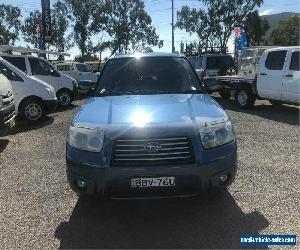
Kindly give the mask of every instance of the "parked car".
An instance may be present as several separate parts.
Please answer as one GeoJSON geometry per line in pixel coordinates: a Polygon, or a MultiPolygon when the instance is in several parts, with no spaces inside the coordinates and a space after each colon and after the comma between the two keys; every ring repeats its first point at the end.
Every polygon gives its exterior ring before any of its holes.
{"type": "Polygon", "coordinates": [[[57,65],[57,69],[63,73],[73,78],[79,82],[80,81],[90,80],[95,86],[99,76],[99,74],[93,71],[92,67],[84,63],[70,62],[65,62],[63,63],[58,63],[57,65]]]}
{"type": "Polygon", "coordinates": [[[4,75],[0,73],[0,135],[3,135],[10,129],[15,125],[15,107],[13,94],[12,87],[9,81],[4,75]]]}
{"type": "Polygon", "coordinates": [[[12,87],[14,98],[16,115],[24,118],[30,121],[37,121],[47,114],[52,112],[56,110],[57,100],[55,91],[53,87],[37,78],[28,75],[2,58],[0,58],[0,73],[4,75],[10,82],[12,87]]]}
{"type": "Polygon", "coordinates": [[[73,79],[65,75],[58,71],[46,60],[40,57],[36,57],[27,55],[18,55],[1,53],[0,56],[7,61],[28,75],[33,76],[45,82],[53,87],[55,91],[58,100],[58,104],[61,106],[66,107],[70,105],[76,96],[77,87],[76,89],[77,82],[73,79]]]}
{"type": "Polygon", "coordinates": [[[87,94],[91,93],[94,89],[94,85],[95,86],[90,80],[83,80],[78,82],[78,90],[79,94],[87,94]]]}
{"type": "Polygon", "coordinates": [[[106,63],[93,96],[74,117],[70,127],[67,142],[66,156],[68,181],[72,189],[79,194],[92,194],[96,193],[117,198],[178,196],[191,196],[212,188],[223,188],[232,183],[235,177],[237,166],[237,148],[232,125],[224,110],[210,96],[205,93],[195,72],[187,59],[177,54],[159,53],[148,53],[144,54],[117,56],[106,63]]]}
{"type": "Polygon", "coordinates": [[[253,106],[256,99],[265,99],[270,101],[274,105],[278,105],[283,103],[296,104],[300,104],[300,82],[299,59],[300,47],[277,47],[279,48],[266,49],[261,56],[257,67],[252,67],[251,74],[245,74],[239,75],[218,77],[220,87],[225,91],[229,92],[231,91],[235,97],[235,100],[238,106],[243,109],[249,108],[253,106]]]}
{"type": "Polygon", "coordinates": [[[230,74],[236,74],[236,69],[234,63],[234,61],[231,55],[223,54],[206,54],[208,55],[203,55],[198,57],[192,58],[190,60],[197,73],[201,80],[205,82],[206,85],[210,91],[218,91],[219,89],[218,81],[217,81],[216,77],[230,74]]]}

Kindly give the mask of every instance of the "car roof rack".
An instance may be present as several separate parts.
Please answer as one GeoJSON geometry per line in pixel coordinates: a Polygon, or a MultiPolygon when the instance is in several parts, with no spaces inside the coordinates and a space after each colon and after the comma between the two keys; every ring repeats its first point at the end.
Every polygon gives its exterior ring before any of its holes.
{"type": "Polygon", "coordinates": [[[70,56],[70,54],[65,52],[59,52],[55,51],[43,50],[35,48],[30,48],[18,46],[8,45],[0,45],[0,52],[3,53],[10,53],[14,52],[25,53],[31,53],[46,54],[50,54],[58,56],[70,56]]]}

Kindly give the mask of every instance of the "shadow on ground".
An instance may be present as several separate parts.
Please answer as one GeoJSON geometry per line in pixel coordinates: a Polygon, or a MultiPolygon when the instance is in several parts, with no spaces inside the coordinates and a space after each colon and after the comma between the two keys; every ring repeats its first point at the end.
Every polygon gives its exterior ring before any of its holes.
{"type": "Polygon", "coordinates": [[[238,108],[234,101],[235,100],[226,100],[219,97],[214,97],[215,100],[226,110],[231,110],[237,112],[241,112],[253,115],[259,116],[266,119],[271,120],[278,122],[286,123],[292,125],[299,125],[300,121],[299,117],[299,113],[300,109],[296,106],[284,105],[275,106],[271,105],[257,105],[249,109],[245,110],[238,108]]]}
{"type": "Polygon", "coordinates": [[[30,122],[25,120],[19,119],[17,119],[16,124],[13,129],[9,132],[9,135],[14,135],[20,133],[38,129],[50,125],[54,122],[54,118],[52,117],[46,116],[41,120],[37,122],[30,122]]]}
{"type": "Polygon", "coordinates": [[[87,199],[79,198],[77,203],[68,222],[62,222],[56,230],[55,235],[60,241],[60,248],[178,248],[240,248],[239,241],[240,234],[258,234],[260,231],[268,226],[268,222],[264,216],[256,211],[248,214],[244,214],[228,191],[211,197],[203,197],[184,199],[146,200],[116,201],[103,201],[96,199],[87,199]]]}
{"type": "Polygon", "coordinates": [[[0,137],[0,153],[2,153],[5,149],[7,146],[9,142],[9,140],[7,139],[1,139],[0,137]]]}

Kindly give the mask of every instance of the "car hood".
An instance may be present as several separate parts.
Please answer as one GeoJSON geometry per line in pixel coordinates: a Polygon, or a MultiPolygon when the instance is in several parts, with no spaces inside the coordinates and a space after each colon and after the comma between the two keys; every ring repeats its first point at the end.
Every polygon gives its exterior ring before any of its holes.
{"type": "Polygon", "coordinates": [[[202,126],[223,122],[229,120],[225,112],[216,101],[206,94],[162,94],[158,95],[134,95],[120,96],[96,97],[90,98],[75,116],[72,123],[75,126],[93,128],[99,127],[106,128],[110,126],[123,124],[140,127],[155,126],[163,124],[172,125],[178,124],[179,126],[196,124],[202,126]]]}

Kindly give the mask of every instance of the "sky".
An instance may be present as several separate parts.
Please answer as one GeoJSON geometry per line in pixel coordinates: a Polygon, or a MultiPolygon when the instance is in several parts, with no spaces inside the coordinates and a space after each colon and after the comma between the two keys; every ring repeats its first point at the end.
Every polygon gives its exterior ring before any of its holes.
{"type": "MultiPolygon", "coordinates": [[[[164,41],[164,45],[162,49],[154,48],[154,51],[167,52],[171,52],[171,0],[144,0],[145,4],[146,10],[152,19],[152,25],[155,27],[160,39],[164,41]]],[[[300,12],[300,0],[264,0],[263,5],[258,10],[261,15],[273,14],[281,12],[300,12]]],[[[26,18],[30,12],[41,8],[41,0],[29,0],[31,1],[17,0],[12,1],[10,0],[0,0],[0,4],[11,4],[20,8],[22,12],[22,18],[26,18]]],[[[175,46],[176,50],[180,51],[180,42],[188,43],[197,40],[197,36],[188,34],[184,30],[175,29],[175,46]]],[[[176,12],[181,9],[182,6],[186,5],[197,8],[203,8],[203,6],[199,0],[174,0],[174,9],[175,23],[176,21],[176,12]]],[[[69,51],[71,58],[79,54],[79,50],[75,47],[69,51]]],[[[233,48],[233,39],[231,38],[228,45],[230,50],[233,48]]],[[[25,46],[25,42],[21,40],[16,43],[16,45],[25,46]]],[[[98,35],[97,37],[92,37],[95,42],[102,37],[98,35]]],[[[52,5],[56,0],[50,0],[52,5]]],[[[108,55],[110,53],[106,52],[104,56],[108,55]]],[[[101,38],[105,41],[105,37],[101,38]]]]}

